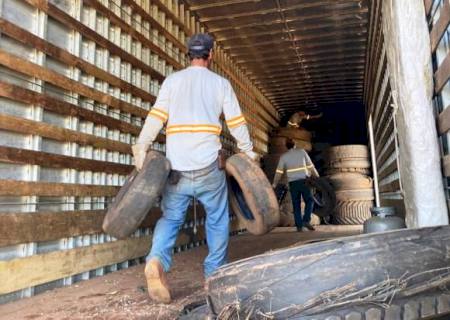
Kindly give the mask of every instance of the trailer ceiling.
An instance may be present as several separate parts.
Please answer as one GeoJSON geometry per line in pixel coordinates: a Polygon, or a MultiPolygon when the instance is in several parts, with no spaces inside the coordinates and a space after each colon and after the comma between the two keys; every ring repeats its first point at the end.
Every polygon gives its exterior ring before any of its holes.
{"type": "Polygon", "coordinates": [[[225,49],[239,66],[243,68],[277,108],[281,115],[295,111],[309,109],[321,103],[353,101],[362,101],[368,24],[368,0],[186,0],[190,7],[215,37],[219,45],[225,49]]]}

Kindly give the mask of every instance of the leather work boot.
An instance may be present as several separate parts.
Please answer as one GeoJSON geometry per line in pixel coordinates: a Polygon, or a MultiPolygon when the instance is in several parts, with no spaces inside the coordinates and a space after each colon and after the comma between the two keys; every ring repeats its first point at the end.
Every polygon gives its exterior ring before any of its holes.
{"type": "Polygon", "coordinates": [[[146,277],[149,295],[151,299],[157,302],[168,304],[171,302],[171,298],[169,288],[165,274],[165,273],[161,264],[158,259],[151,259],[146,265],[144,272],[146,277]]]}
{"type": "Polygon", "coordinates": [[[309,230],[311,231],[315,231],[315,228],[309,223],[307,223],[303,226],[305,227],[309,230]]]}

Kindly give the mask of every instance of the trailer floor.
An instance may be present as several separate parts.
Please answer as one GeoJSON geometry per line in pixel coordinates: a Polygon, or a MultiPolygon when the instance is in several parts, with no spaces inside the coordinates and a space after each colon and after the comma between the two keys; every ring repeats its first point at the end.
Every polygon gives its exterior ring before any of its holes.
{"type": "MultiPolygon", "coordinates": [[[[204,246],[174,255],[174,266],[168,276],[174,302],[170,305],[161,305],[153,303],[148,297],[143,272],[143,264],[69,286],[52,290],[39,295],[0,306],[0,319],[119,319],[176,319],[185,306],[203,300],[203,285],[202,262],[207,253],[207,247],[204,246]]],[[[357,234],[361,232],[360,227],[350,226],[319,226],[316,232],[294,232],[294,228],[277,228],[272,233],[258,237],[246,234],[232,237],[230,243],[229,257],[230,261],[236,260],[263,253],[267,251],[302,243],[357,234]]]]}

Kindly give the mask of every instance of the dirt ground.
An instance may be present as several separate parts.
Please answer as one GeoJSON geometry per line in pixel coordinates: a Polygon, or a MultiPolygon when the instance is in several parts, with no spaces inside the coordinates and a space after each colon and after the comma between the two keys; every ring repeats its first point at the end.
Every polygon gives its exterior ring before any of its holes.
{"type": "MultiPolygon", "coordinates": [[[[143,272],[144,265],[136,266],[100,277],[77,283],[71,286],[56,289],[25,299],[0,306],[0,319],[124,319],[176,319],[185,307],[203,300],[203,283],[202,262],[207,253],[207,248],[204,246],[174,255],[174,266],[168,276],[174,302],[170,305],[162,305],[153,303],[148,297],[143,272]]],[[[230,242],[229,259],[232,261],[263,253],[270,250],[286,247],[296,244],[356,234],[360,233],[360,228],[341,226],[320,226],[316,232],[294,232],[294,228],[277,228],[272,233],[259,237],[246,234],[233,237],[230,242]]]]}

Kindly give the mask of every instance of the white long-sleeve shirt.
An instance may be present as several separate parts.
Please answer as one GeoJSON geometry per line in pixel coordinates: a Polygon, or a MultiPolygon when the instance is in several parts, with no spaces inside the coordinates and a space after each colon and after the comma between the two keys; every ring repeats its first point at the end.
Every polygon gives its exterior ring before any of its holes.
{"type": "Polygon", "coordinates": [[[220,117],[223,112],[229,131],[237,141],[238,148],[243,152],[252,151],[253,147],[245,120],[233,89],[229,81],[204,67],[192,66],[181,71],[171,74],[163,83],[154,106],[149,113],[137,142],[138,144],[151,145],[163,126],[167,121],[166,136],[166,156],[171,163],[172,169],[181,171],[198,170],[206,167],[216,160],[218,156],[218,152],[221,148],[220,135],[222,128],[220,122],[220,117]]]}

